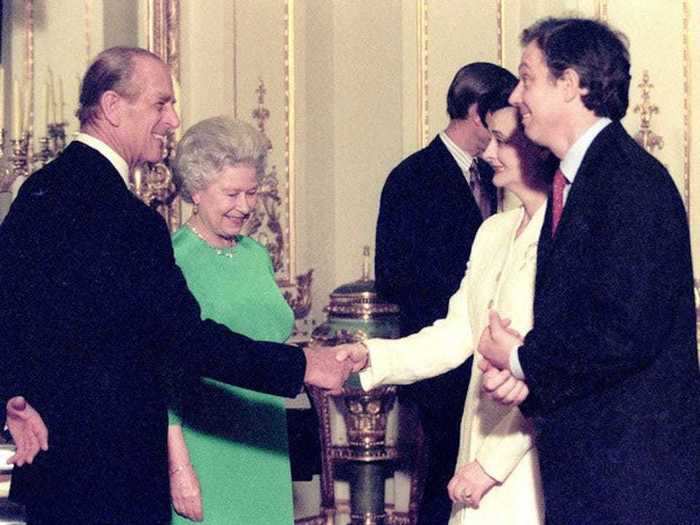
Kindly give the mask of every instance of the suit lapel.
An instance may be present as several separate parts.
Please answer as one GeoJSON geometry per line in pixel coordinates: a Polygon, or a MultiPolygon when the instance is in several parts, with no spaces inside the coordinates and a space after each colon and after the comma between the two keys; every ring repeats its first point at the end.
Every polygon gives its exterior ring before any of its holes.
{"type": "Polygon", "coordinates": [[[604,176],[605,151],[620,131],[621,125],[617,122],[613,122],[603,129],[593,141],[585,154],[573,184],[570,189],[564,209],[554,239],[551,235],[552,213],[551,205],[552,195],[550,189],[545,218],[538,245],[538,256],[536,280],[536,290],[544,285],[551,274],[550,268],[554,260],[562,257],[566,258],[571,243],[575,243],[585,234],[589,227],[587,216],[589,211],[594,209],[595,203],[591,201],[595,192],[591,189],[600,176],[604,176]]]}
{"type": "Polygon", "coordinates": [[[453,189],[454,193],[463,204],[464,213],[467,213],[472,216],[474,220],[482,221],[481,212],[462,171],[452,155],[444,144],[441,138],[438,135],[428,146],[430,161],[432,164],[440,166],[440,169],[443,174],[446,183],[453,189]]]}

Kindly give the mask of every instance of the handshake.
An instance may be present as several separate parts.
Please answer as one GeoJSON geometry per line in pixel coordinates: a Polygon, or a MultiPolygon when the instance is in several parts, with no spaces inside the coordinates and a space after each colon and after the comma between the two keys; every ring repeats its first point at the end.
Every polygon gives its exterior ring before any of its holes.
{"type": "MultiPolygon", "coordinates": [[[[502,404],[511,406],[521,404],[529,394],[527,383],[513,375],[510,369],[510,355],[514,348],[518,348],[523,342],[522,336],[510,327],[510,320],[501,319],[497,312],[491,311],[489,315],[489,325],[483,330],[476,349],[481,358],[476,360],[482,373],[482,394],[502,404]]],[[[352,343],[332,347],[316,346],[304,349],[307,364],[304,382],[328,390],[334,394],[340,393],[349,375],[360,371],[369,366],[369,350],[363,343],[352,343]]],[[[410,355],[404,355],[404,359],[409,359],[410,355]]]]}
{"type": "Polygon", "coordinates": [[[344,384],[351,373],[358,372],[366,367],[368,363],[368,350],[363,343],[352,343],[332,347],[316,346],[304,348],[306,359],[306,370],[304,382],[328,390],[334,394],[340,393],[344,384]]]}

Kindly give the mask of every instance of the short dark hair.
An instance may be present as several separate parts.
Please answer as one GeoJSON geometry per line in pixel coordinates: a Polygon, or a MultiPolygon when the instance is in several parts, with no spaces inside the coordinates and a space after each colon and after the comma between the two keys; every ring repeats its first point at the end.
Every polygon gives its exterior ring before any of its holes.
{"type": "Polygon", "coordinates": [[[487,113],[492,113],[500,109],[511,106],[508,99],[518,83],[517,77],[509,73],[509,78],[504,77],[501,85],[480,97],[478,101],[478,114],[484,123],[487,113]]]}
{"type": "Polygon", "coordinates": [[[79,103],[79,107],[76,113],[81,126],[94,120],[99,104],[101,96],[107,91],[111,90],[115,91],[125,98],[132,99],[138,96],[141,91],[141,87],[131,82],[135,69],[135,58],[139,57],[160,60],[158,56],[151,52],[141,48],[131,47],[113,47],[99,53],[87,70],[81,84],[79,103]]]}
{"type": "Polygon", "coordinates": [[[480,98],[489,92],[511,82],[514,77],[510,72],[500,66],[491,63],[475,62],[464,66],[458,70],[453,79],[447,93],[447,113],[451,119],[462,119],[466,118],[470,106],[479,102],[480,98]]]}
{"type": "Polygon", "coordinates": [[[583,104],[598,116],[619,120],[625,116],[629,104],[630,62],[627,38],[621,32],[613,30],[604,22],[583,18],[544,18],[523,31],[520,41],[524,47],[534,41],[542,52],[551,75],[558,80],[568,68],[575,70],[579,76],[581,88],[587,88],[588,93],[582,97],[583,104]]]}

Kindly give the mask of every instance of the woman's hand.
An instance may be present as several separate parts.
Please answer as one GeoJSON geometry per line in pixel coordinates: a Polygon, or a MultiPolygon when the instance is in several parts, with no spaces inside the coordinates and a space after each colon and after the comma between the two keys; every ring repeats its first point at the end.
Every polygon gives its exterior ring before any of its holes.
{"type": "Polygon", "coordinates": [[[193,521],[203,521],[203,513],[201,492],[198,478],[191,464],[186,464],[172,467],[170,471],[170,488],[172,503],[175,510],[178,514],[193,521]]]}
{"type": "Polygon", "coordinates": [[[451,500],[456,503],[461,503],[467,506],[478,508],[481,499],[498,481],[488,475],[477,461],[473,461],[460,467],[448,484],[448,492],[451,500]]]}
{"type": "Polygon", "coordinates": [[[368,366],[369,352],[367,347],[362,343],[353,343],[349,344],[344,344],[333,347],[336,353],[336,360],[341,362],[345,361],[351,364],[353,372],[359,372],[368,366]]]}

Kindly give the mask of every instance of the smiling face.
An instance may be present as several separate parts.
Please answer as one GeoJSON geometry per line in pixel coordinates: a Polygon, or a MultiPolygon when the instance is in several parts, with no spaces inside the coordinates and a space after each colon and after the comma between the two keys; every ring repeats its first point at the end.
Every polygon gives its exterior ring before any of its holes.
{"type": "Polygon", "coordinates": [[[491,135],[491,139],[482,156],[494,169],[493,184],[498,187],[510,189],[514,185],[521,184],[523,180],[523,157],[527,141],[518,123],[518,110],[513,107],[506,107],[486,115],[486,122],[491,135]]]}
{"type": "Polygon", "coordinates": [[[214,180],[205,188],[192,194],[192,200],[198,207],[198,212],[195,218],[197,230],[212,246],[223,247],[228,247],[235,236],[239,234],[244,223],[256,205],[258,185],[256,168],[252,164],[242,163],[229,166],[225,166],[214,180]]]}
{"type": "Polygon", "coordinates": [[[546,191],[546,184],[543,177],[549,168],[547,164],[547,152],[527,138],[519,121],[518,110],[513,107],[505,107],[486,114],[486,121],[491,134],[491,141],[482,156],[494,169],[493,183],[496,187],[508,189],[520,196],[524,190],[546,191]]]}
{"type": "Polygon", "coordinates": [[[565,122],[566,96],[562,80],[553,78],[546,64],[544,55],[534,40],[524,48],[521,63],[519,67],[519,81],[508,102],[519,109],[525,133],[532,141],[552,149],[556,146],[561,134],[560,129],[565,122]]]}
{"type": "Polygon", "coordinates": [[[131,168],[143,162],[157,162],[162,160],[164,144],[170,131],[177,128],[181,123],[173,106],[175,102],[174,98],[170,71],[167,65],[157,60],[143,57],[133,58],[135,69],[130,83],[138,87],[139,94],[132,100],[126,97],[121,97],[121,118],[119,123],[120,133],[120,152],[131,168]]]}

